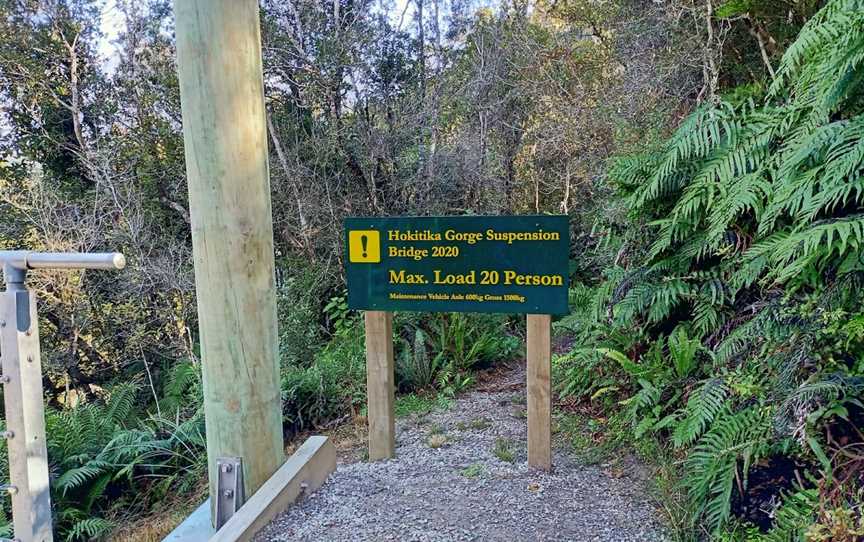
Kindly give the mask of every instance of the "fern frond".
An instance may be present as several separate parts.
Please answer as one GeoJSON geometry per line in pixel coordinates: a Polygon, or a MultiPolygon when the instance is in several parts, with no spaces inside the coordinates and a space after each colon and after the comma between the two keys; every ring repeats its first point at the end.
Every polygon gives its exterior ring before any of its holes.
{"type": "Polygon", "coordinates": [[[727,401],[729,390],[724,381],[718,378],[713,378],[708,380],[697,390],[690,395],[685,408],[684,417],[677,425],[673,434],[673,443],[676,448],[691,444],[701,436],[710,423],[714,421],[721,412],[728,408],[727,401]]]}
{"type": "Polygon", "coordinates": [[[774,524],[771,529],[762,539],[766,542],[804,542],[806,529],[812,524],[819,505],[819,490],[814,488],[800,490],[785,497],[782,503],[774,513],[774,524]]]}
{"type": "Polygon", "coordinates": [[[181,360],[174,363],[168,371],[166,376],[162,394],[161,406],[166,413],[175,413],[184,403],[184,395],[193,384],[200,381],[200,366],[189,360],[181,360]]]}
{"type": "Polygon", "coordinates": [[[110,531],[114,527],[113,523],[103,518],[88,518],[76,522],[68,531],[66,538],[66,542],[89,541],[96,540],[110,531]]]}
{"type": "Polygon", "coordinates": [[[112,424],[121,425],[127,422],[134,408],[135,404],[136,395],[139,389],[137,384],[130,382],[126,382],[115,386],[111,389],[109,399],[104,413],[109,423],[112,424]]]}
{"type": "Polygon", "coordinates": [[[764,411],[756,406],[737,413],[720,416],[711,425],[710,429],[698,442],[685,462],[689,492],[692,501],[696,507],[696,517],[703,516],[712,531],[716,532],[724,526],[729,517],[731,490],[741,460],[745,474],[748,466],[764,453],[770,437],[768,417],[764,411]]]}
{"type": "Polygon", "coordinates": [[[70,490],[78,488],[82,486],[87,482],[103,474],[110,465],[102,461],[92,460],[79,467],[67,470],[56,480],[55,486],[65,494],[70,490]]]}

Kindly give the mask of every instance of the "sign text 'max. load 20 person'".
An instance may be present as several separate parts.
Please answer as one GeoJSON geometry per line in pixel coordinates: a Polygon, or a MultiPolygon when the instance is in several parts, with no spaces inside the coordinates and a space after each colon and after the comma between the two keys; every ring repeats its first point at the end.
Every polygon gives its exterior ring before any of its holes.
{"type": "Polygon", "coordinates": [[[567,312],[567,284],[569,232],[567,216],[465,216],[461,217],[411,217],[349,218],[345,220],[346,261],[349,307],[355,309],[385,311],[480,312],[562,314],[567,312]]]}

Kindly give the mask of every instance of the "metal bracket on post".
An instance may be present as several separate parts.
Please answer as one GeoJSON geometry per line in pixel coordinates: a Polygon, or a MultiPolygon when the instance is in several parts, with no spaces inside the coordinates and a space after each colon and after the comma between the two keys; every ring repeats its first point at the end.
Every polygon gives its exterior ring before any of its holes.
{"type": "Polygon", "coordinates": [[[47,450],[45,428],[38,318],[35,293],[27,289],[25,284],[27,272],[32,269],[122,269],[125,265],[123,254],[113,253],[108,254],[42,253],[23,251],[0,251],[0,268],[3,272],[5,291],[0,291],[0,381],[3,385],[6,428],[0,435],[8,443],[10,483],[0,486],[0,492],[11,496],[13,527],[16,541],[35,542],[49,542],[53,541],[47,450]]]}
{"type": "Polygon", "coordinates": [[[245,502],[245,494],[243,478],[242,458],[237,457],[217,458],[217,465],[218,471],[217,480],[216,527],[217,531],[235,514],[245,502]]]}

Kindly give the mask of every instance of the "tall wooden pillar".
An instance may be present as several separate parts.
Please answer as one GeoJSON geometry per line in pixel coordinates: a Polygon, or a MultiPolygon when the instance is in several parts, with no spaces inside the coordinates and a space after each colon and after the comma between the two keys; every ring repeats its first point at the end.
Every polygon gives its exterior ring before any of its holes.
{"type": "Polygon", "coordinates": [[[284,461],[274,277],[274,257],[258,4],[256,0],[175,0],[176,38],[200,332],[203,363],[204,397],[211,499],[216,489],[216,459],[229,456],[242,456],[247,497],[257,490],[284,461]]]}

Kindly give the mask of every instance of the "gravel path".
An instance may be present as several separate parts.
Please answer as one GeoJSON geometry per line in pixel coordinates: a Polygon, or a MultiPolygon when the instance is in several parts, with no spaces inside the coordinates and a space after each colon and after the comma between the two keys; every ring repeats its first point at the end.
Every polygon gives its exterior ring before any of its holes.
{"type": "Polygon", "coordinates": [[[530,470],[526,464],[523,371],[515,370],[488,386],[461,396],[450,409],[397,421],[397,459],[375,463],[353,462],[338,465],[337,471],[322,488],[285,512],[257,535],[256,541],[503,541],[665,541],[657,512],[638,476],[611,477],[598,467],[580,465],[561,445],[555,450],[552,474],[530,470]]]}

